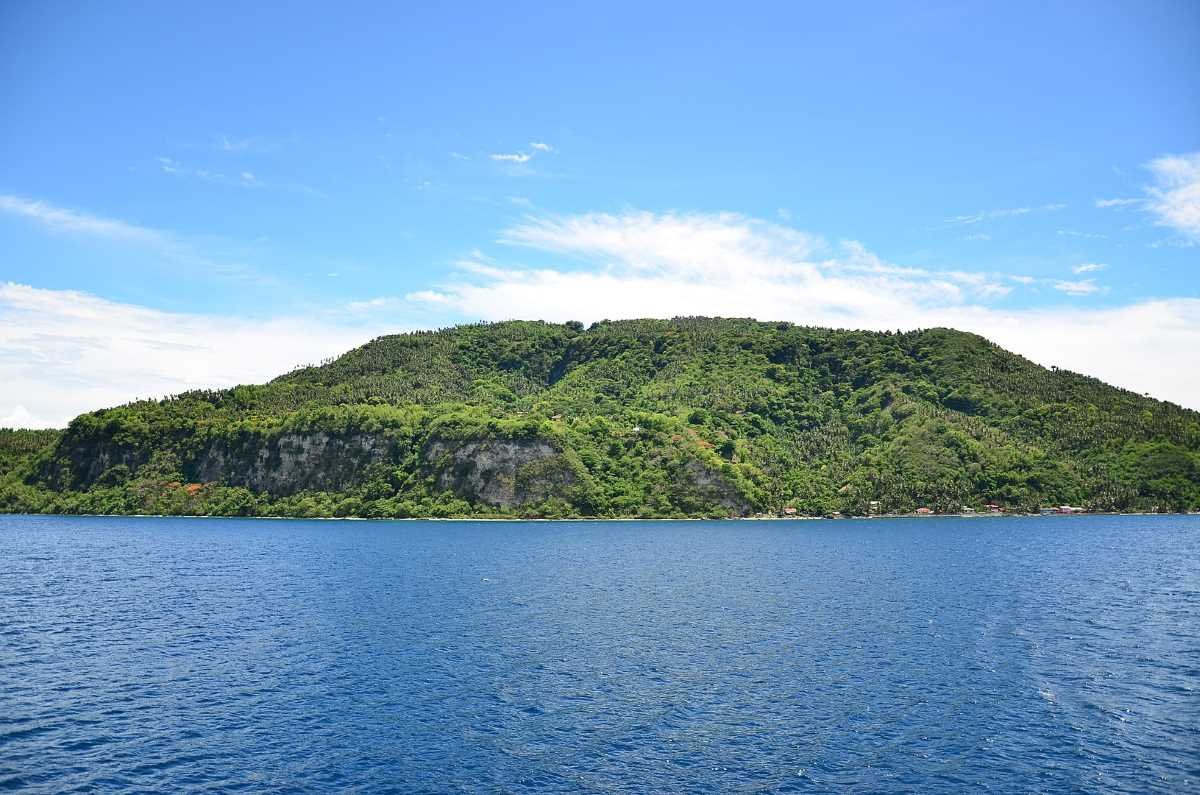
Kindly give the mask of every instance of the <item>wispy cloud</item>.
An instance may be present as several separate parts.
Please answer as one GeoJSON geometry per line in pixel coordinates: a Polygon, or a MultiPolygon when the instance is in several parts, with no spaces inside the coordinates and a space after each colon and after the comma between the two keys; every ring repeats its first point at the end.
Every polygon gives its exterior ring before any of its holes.
{"type": "MultiPolygon", "coordinates": [[[[1037,361],[1075,369],[1126,387],[1200,408],[1200,373],[1174,366],[1200,349],[1200,300],[1149,301],[1112,308],[1085,308],[1067,304],[1017,310],[999,302],[1008,290],[1042,283],[1029,275],[914,268],[884,261],[856,242],[831,243],[788,227],[734,214],[631,213],[530,218],[504,232],[501,240],[517,255],[550,253],[559,264],[549,267],[472,260],[457,279],[407,295],[408,304],[453,311],[472,319],[540,318],[560,321],[696,315],[744,316],[842,328],[888,329],[945,326],[976,332],[1037,361]]],[[[1063,281],[1064,298],[1103,292],[1105,288],[1085,279],[1080,283],[1063,281]]]]}
{"type": "Polygon", "coordinates": [[[1058,229],[1056,235],[1067,237],[1071,237],[1083,239],[1107,239],[1107,235],[1096,233],[1085,232],[1073,229],[1058,229]]]}
{"type": "Polygon", "coordinates": [[[222,244],[212,237],[200,241],[170,231],[138,225],[122,220],[102,217],[85,211],[60,207],[47,202],[17,196],[0,194],[0,211],[28,219],[53,232],[110,241],[153,251],[162,262],[174,265],[187,265],[189,273],[259,287],[277,286],[278,282],[245,261],[237,245],[227,245],[221,252],[222,244]]]}
{"type": "Polygon", "coordinates": [[[237,186],[251,188],[264,187],[255,178],[252,172],[242,172],[238,175],[232,176],[202,168],[194,168],[186,165],[170,157],[158,157],[157,160],[163,173],[180,176],[190,177],[216,184],[237,186]]]}
{"type": "MultiPolygon", "coordinates": [[[[828,292],[858,304],[865,294],[906,286],[931,297],[958,300],[965,294],[994,295],[1006,293],[1008,289],[990,274],[954,270],[936,271],[895,265],[882,260],[857,241],[843,241],[833,246],[822,239],[786,226],[731,213],[707,214],[659,214],[634,212],[618,215],[599,213],[580,216],[531,218],[505,231],[501,243],[574,257],[600,265],[605,273],[652,279],[677,279],[705,287],[730,282],[779,281],[792,288],[812,290],[805,302],[819,302],[828,292]]],[[[864,300],[892,300],[883,293],[864,300]]]]}
{"type": "Polygon", "coordinates": [[[1124,197],[1097,199],[1094,206],[1104,209],[1138,208],[1154,216],[1156,225],[1179,232],[1180,237],[1150,243],[1151,248],[1172,247],[1191,247],[1200,242],[1200,151],[1176,155],[1164,155],[1148,162],[1144,167],[1152,175],[1153,183],[1144,188],[1145,198],[1124,197]]]}
{"type": "Polygon", "coordinates": [[[1011,208],[1005,208],[982,211],[976,213],[956,216],[946,219],[945,223],[952,226],[971,225],[986,221],[1021,216],[1034,213],[1052,212],[1066,208],[1068,205],[1064,203],[1054,203],[1037,206],[1030,206],[1011,208]]]}
{"type": "Polygon", "coordinates": [[[221,134],[212,139],[211,148],[221,152],[232,154],[257,153],[271,152],[298,143],[299,137],[294,134],[290,135],[259,135],[241,136],[226,134],[221,134]]]}
{"type": "Polygon", "coordinates": [[[0,282],[0,379],[6,387],[0,393],[0,425],[61,426],[82,411],[120,404],[137,398],[156,397],[193,388],[218,387],[263,381],[302,364],[340,353],[390,329],[383,327],[310,316],[287,316],[256,320],[229,316],[168,312],[110,301],[88,293],[40,289],[26,285],[0,282]]]}
{"type": "Polygon", "coordinates": [[[516,163],[521,164],[525,163],[532,159],[532,154],[521,152],[515,153],[494,153],[489,155],[490,159],[495,161],[516,163]]]}
{"type": "Polygon", "coordinates": [[[378,297],[376,298],[350,302],[345,305],[346,310],[352,314],[359,315],[371,313],[387,309],[396,309],[402,307],[402,300],[395,297],[378,297]]]}
{"type": "Polygon", "coordinates": [[[160,231],[116,219],[105,218],[81,211],[56,206],[46,202],[13,195],[0,194],[0,211],[29,219],[53,231],[104,238],[121,241],[162,245],[169,241],[169,237],[160,231]]]}
{"type": "Polygon", "coordinates": [[[217,142],[217,147],[223,151],[230,152],[245,152],[255,147],[256,143],[256,139],[248,137],[244,138],[240,138],[226,135],[220,135],[217,142]]]}
{"type": "Polygon", "coordinates": [[[530,143],[527,151],[525,150],[508,153],[494,153],[489,155],[489,158],[494,161],[519,165],[526,164],[539,154],[551,153],[555,151],[554,147],[544,142],[539,142],[535,141],[530,143]]]}
{"type": "Polygon", "coordinates": [[[1106,265],[1101,263],[1083,263],[1077,265],[1072,268],[1072,271],[1075,275],[1100,271],[1106,268],[1106,265]]]}
{"type": "Polygon", "coordinates": [[[1197,240],[1188,237],[1180,236],[1175,236],[1154,241],[1148,244],[1149,248],[1156,249],[1187,248],[1194,248],[1197,244],[1197,240]]]}
{"type": "Polygon", "coordinates": [[[1077,281],[1056,281],[1053,285],[1055,289],[1068,295],[1075,296],[1085,296],[1100,292],[1104,289],[1097,285],[1093,279],[1085,279],[1077,281]]]}
{"type": "Polygon", "coordinates": [[[1148,208],[1157,218],[1156,224],[1175,230],[1194,242],[1200,242],[1200,151],[1188,154],[1162,156],[1146,164],[1155,179],[1155,185],[1147,189],[1149,197],[1148,208]]]}
{"type": "Polygon", "coordinates": [[[193,167],[169,157],[157,157],[161,172],[178,177],[187,177],[214,184],[251,189],[272,189],[297,192],[315,196],[324,196],[321,191],[305,184],[296,182],[282,182],[263,180],[256,174],[248,170],[241,170],[234,174],[193,167]]]}

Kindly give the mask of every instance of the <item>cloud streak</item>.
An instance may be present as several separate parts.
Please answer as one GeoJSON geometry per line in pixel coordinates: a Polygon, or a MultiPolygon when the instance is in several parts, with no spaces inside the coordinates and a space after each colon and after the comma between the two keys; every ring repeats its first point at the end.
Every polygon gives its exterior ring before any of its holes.
{"type": "Polygon", "coordinates": [[[159,231],[120,220],[101,217],[77,210],[59,207],[46,202],[13,195],[0,194],[0,211],[30,220],[52,231],[134,243],[163,245],[169,242],[170,237],[159,231]]]}
{"type": "Polygon", "coordinates": [[[1064,209],[1069,205],[1062,203],[1053,203],[1039,206],[1031,206],[1012,208],[1005,208],[989,210],[966,215],[961,215],[950,218],[945,221],[946,225],[955,226],[973,225],[981,222],[1026,215],[1036,213],[1052,212],[1064,209]]]}
{"type": "Polygon", "coordinates": [[[532,160],[536,155],[556,152],[554,147],[547,143],[534,141],[530,143],[527,151],[525,150],[508,153],[494,153],[489,155],[490,159],[497,162],[519,165],[525,164],[532,160]]]}
{"type": "Polygon", "coordinates": [[[525,163],[532,159],[532,155],[524,152],[519,152],[515,153],[498,153],[490,154],[489,157],[494,161],[521,164],[525,163]]]}
{"type": "Polygon", "coordinates": [[[190,273],[256,286],[277,286],[278,282],[241,259],[237,254],[229,255],[212,252],[217,241],[209,238],[201,244],[172,232],[134,224],[126,221],[98,216],[84,211],[60,207],[47,202],[17,196],[0,194],[0,212],[31,220],[41,227],[55,233],[67,234],[143,248],[154,253],[162,264],[186,265],[190,273]]]}

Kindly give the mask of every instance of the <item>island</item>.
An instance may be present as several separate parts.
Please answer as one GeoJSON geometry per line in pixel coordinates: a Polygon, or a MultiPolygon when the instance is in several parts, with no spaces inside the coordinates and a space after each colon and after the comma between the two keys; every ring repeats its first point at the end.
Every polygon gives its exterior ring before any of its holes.
{"type": "Polygon", "coordinates": [[[265,384],[190,392],[82,414],[61,431],[0,430],[0,512],[325,517],[623,518],[864,516],[903,513],[997,513],[1057,511],[1065,505],[1088,511],[1192,511],[1200,509],[1200,413],[1114,387],[1073,372],[1040,366],[975,335],[945,328],[900,332],[838,330],[750,320],[688,317],[663,320],[486,323],[380,337],[337,358],[294,370],[265,384]]]}

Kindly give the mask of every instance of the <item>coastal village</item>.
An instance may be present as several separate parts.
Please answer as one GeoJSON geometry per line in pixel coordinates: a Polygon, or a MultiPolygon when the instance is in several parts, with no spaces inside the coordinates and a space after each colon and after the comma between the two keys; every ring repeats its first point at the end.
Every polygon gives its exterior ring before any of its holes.
{"type": "Polygon", "coordinates": [[[1065,505],[1039,508],[1036,512],[1021,510],[1010,510],[996,503],[986,503],[981,510],[964,505],[957,511],[938,511],[929,507],[920,507],[910,512],[891,512],[882,510],[879,501],[869,501],[868,513],[858,516],[850,516],[836,511],[821,517],[800,514],[796,506],[785,506],[778,514],[761,516],[756,518],[810,519],[815,518],[886,518],[948,516],[957,517],[996,516],[1032,516],[1071,515],[1090,513],[1087,508],[1065,505]]]}

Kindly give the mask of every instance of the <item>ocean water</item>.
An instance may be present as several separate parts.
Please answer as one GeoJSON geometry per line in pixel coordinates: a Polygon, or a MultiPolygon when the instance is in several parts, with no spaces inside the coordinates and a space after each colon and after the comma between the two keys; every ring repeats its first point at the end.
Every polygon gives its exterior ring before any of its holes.
{"type": "Polygon", "coordinates": [[[767,522],[457,523],[26,517],[0,517],[0,789],[42,791],[753,792],[1200,792],[1200,517],[1069,517],[767,522]]]}

